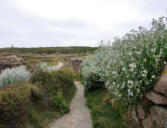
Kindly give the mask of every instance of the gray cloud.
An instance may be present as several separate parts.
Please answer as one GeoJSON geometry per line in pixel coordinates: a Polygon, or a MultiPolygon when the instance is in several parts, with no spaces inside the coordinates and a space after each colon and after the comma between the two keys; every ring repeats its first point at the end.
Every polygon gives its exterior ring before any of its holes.
{"type": "Polygon", "coordinates": [[[110,26],[107,28],[100,28],[96,25],[88,22],[82,19],[75,19],[55,20],[51,20],[45,19],[41,17],[33,16],[25,12],[23,12],[17,7],[15,5],[11,0],[0,0],[0,47],[10,47],[11,43],[15,46],[24,47],[52,46],[60,46],[81,45],[85,45],[96,46],[99,40],[103,39],[105,40],[109,40],[116,36],[121,36],[133,28],[136,28],[141,25],[147,26],[149,22],[151,22],[150,18],[146,17],[149,15],[151,18],[160,16],[165,14],[165,9],[167,6],[166,0],[156,1],[158,0],[150,0],[146,1],[144,0],[132,1],[132,5],[136,8],[138,8],[145,14],[135,21],[131,21],[119,24],[115,24],[115,26],[110,26]]]}

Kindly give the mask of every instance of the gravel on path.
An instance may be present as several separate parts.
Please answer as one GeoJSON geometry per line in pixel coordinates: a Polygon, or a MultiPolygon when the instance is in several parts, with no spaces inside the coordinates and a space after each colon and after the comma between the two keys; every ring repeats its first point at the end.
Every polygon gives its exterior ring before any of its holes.
{"type": "Polygon", "coordinates": [[[67,114],[61,118],[52,123],[49,128],[92,128],[92,124],[91,119],[90,112],[86,105],[86,100],[84,96],[84,89],[83,85],[79,84],[81,83],[77,81],[75,82],[74,82],[77,88],[76,94],[75,95],[71,103],[70,108],[70,113],[67,114]]]}

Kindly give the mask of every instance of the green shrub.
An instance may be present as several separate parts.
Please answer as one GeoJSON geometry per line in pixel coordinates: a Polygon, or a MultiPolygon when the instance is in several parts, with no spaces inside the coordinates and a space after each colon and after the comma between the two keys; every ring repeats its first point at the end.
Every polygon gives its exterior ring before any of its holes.
{"type": "Polygon", "coordinates": [[[40,87],[49,91],[50,90],[54,90],[58,88],[56,82],[55,78],[54,77],[53,73],[48,72],[44,71],[41,69],[40,69],[35,72],[34,73],[31,78],[31,82],[33,83],[37,83],[40,87]]]}
{"type": "Polygon", "coordinates": [[[17,83],[26,82],[30,79],[30,72],[26,70],[25,66],[19,66],[21,67],[16,67],[9,69],[9,68],[2,71],[2,73],[0,75],[0,88],[2,88],[9,85],[17,83]]]}
{"type": "Polygon", "coordinates": [[[63,113],[68,113],[69,111],[69,107],[67,103],[65,101],[63,97],[61,92],[58,92],[57,96],[53,95],[51,96],[52,100],[53,107],[57,110],[56,111],[63,113]]]}
{"type": "Polygon", "coordinates": [[[83,63],[82,74],[85,80],[88,87],[95,86],[94,81],[104,82],[105,87],[114,94],[117,98],[122,100],[132,105],[136,104],[140,102],[144,94],[152,88],[159,76],[167,60],[167,18],[162,17],[157,20],[153,20],[152,25],[150,29],[148,29],[141,27],[137,30],[133,30],[129,33],[127,33],[124,37],[120,39],[116,39],[111,45],[102,45],[95,53],[95,54],[90,57],[86,58],[86,59],[83,63]]]}
{"type": "Polygon", "coordinates": [[[44,71],[41,69],[40,69],[33,74],[31,78],[32,83],[39,83],[43,88],[48,90],[49,91],[55,90],[59,90],[59,89],[63,91],[63,92],[67,90],[70,86],[71,85],[73,84],[73,73],[70,69],[66,68],[65,68],[55,71],[50,72],[44,71]]]}
{"type": "Polygon", "coordinates": [[[33,85],[30,86],[31,94],[31,98],[35,100],[41,100],[42,99],[44,94],[43,94],[42,90],[38,87],[33,85]]]}
{"type": "Polygon", "coordinates": [[[7,124],[12,124],[12,125],[14,128],[18,121],[23,120],[26,116],[27,106],[29,103],[30,93],[30,89],[29,85],[25,83],[20,83],[22,84],[16,84],[11,86],[7,88],[1,89],[0,92],[0,120],[6,123],[7,124]]]}
{"type": "Polygon", "coordinates": [[[64,92],[68,89],[73,85],[73,79],[74,79],[73,75],[73,71],[71,69],[67,68],[63,68],[57,71],[53,72],[52,72],[54,77],[56,81],[56,83],[59,87],[59,89],[60,89],[64,92]]]}

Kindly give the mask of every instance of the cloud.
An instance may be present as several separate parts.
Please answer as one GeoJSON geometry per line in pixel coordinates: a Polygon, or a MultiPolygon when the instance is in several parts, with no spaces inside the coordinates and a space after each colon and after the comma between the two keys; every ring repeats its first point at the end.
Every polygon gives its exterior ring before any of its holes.
{"type": "Polygon", "coordinates": [[[166,0],[162,0],[161,2],[155,0],[115,0],[62,0],[0,0],[0,47],[9,47],[12,43],[14,46],[25,47],[50,46],[59,46],[82,45],[97,46],[99,41],[102,39],[105,40],[112,40],[113,37],[117,36],[121,36],[130,30],[139,26],[144,26],[148,27],[148,25],[151,21],[152,18],[157,18],[157,17],[165,15],[165,10],[167,6],[166,0]]]}

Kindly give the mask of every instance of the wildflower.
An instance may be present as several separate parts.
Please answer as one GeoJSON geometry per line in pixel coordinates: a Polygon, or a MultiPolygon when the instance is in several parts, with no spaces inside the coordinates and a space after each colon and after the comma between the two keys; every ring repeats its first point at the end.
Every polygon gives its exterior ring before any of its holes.
{"type": "Polygon", "coordinates": [[[112,74],[115,75],[118,73],[115,71],[113,71],[112,74]]]}
{"type": "Polygon", "coordinates": [[[128,67],[132,68],[136,68],[136,64],[134,63],[132,63],[128,65],[130,66],[128,67]]]}
{"type": "Polygon", "coordinates": [[[147,74],[147,71],[145,70],[142,71],[144,72],[142,73],[147,74]]]}
{"type": "Polygon", "coordinates": [[[133,84],[133,81],[128,80],[127,84],[128,83],[129,84],[133,84]]]}
{"type": "Polygon", "coordinates": [[[141,55],[141,52],[138,52],[137,50],[136,54],[141,55]]]}
{"type": "Polygon", "coordinates": [[[122,69],[124,72],[126,70],[124,66],[122,69]]]}
{"type": "Polygon", "coordinates": [[[150,78],[153,79],[155,78],[155,75],[154,75],[150,78]]]}

